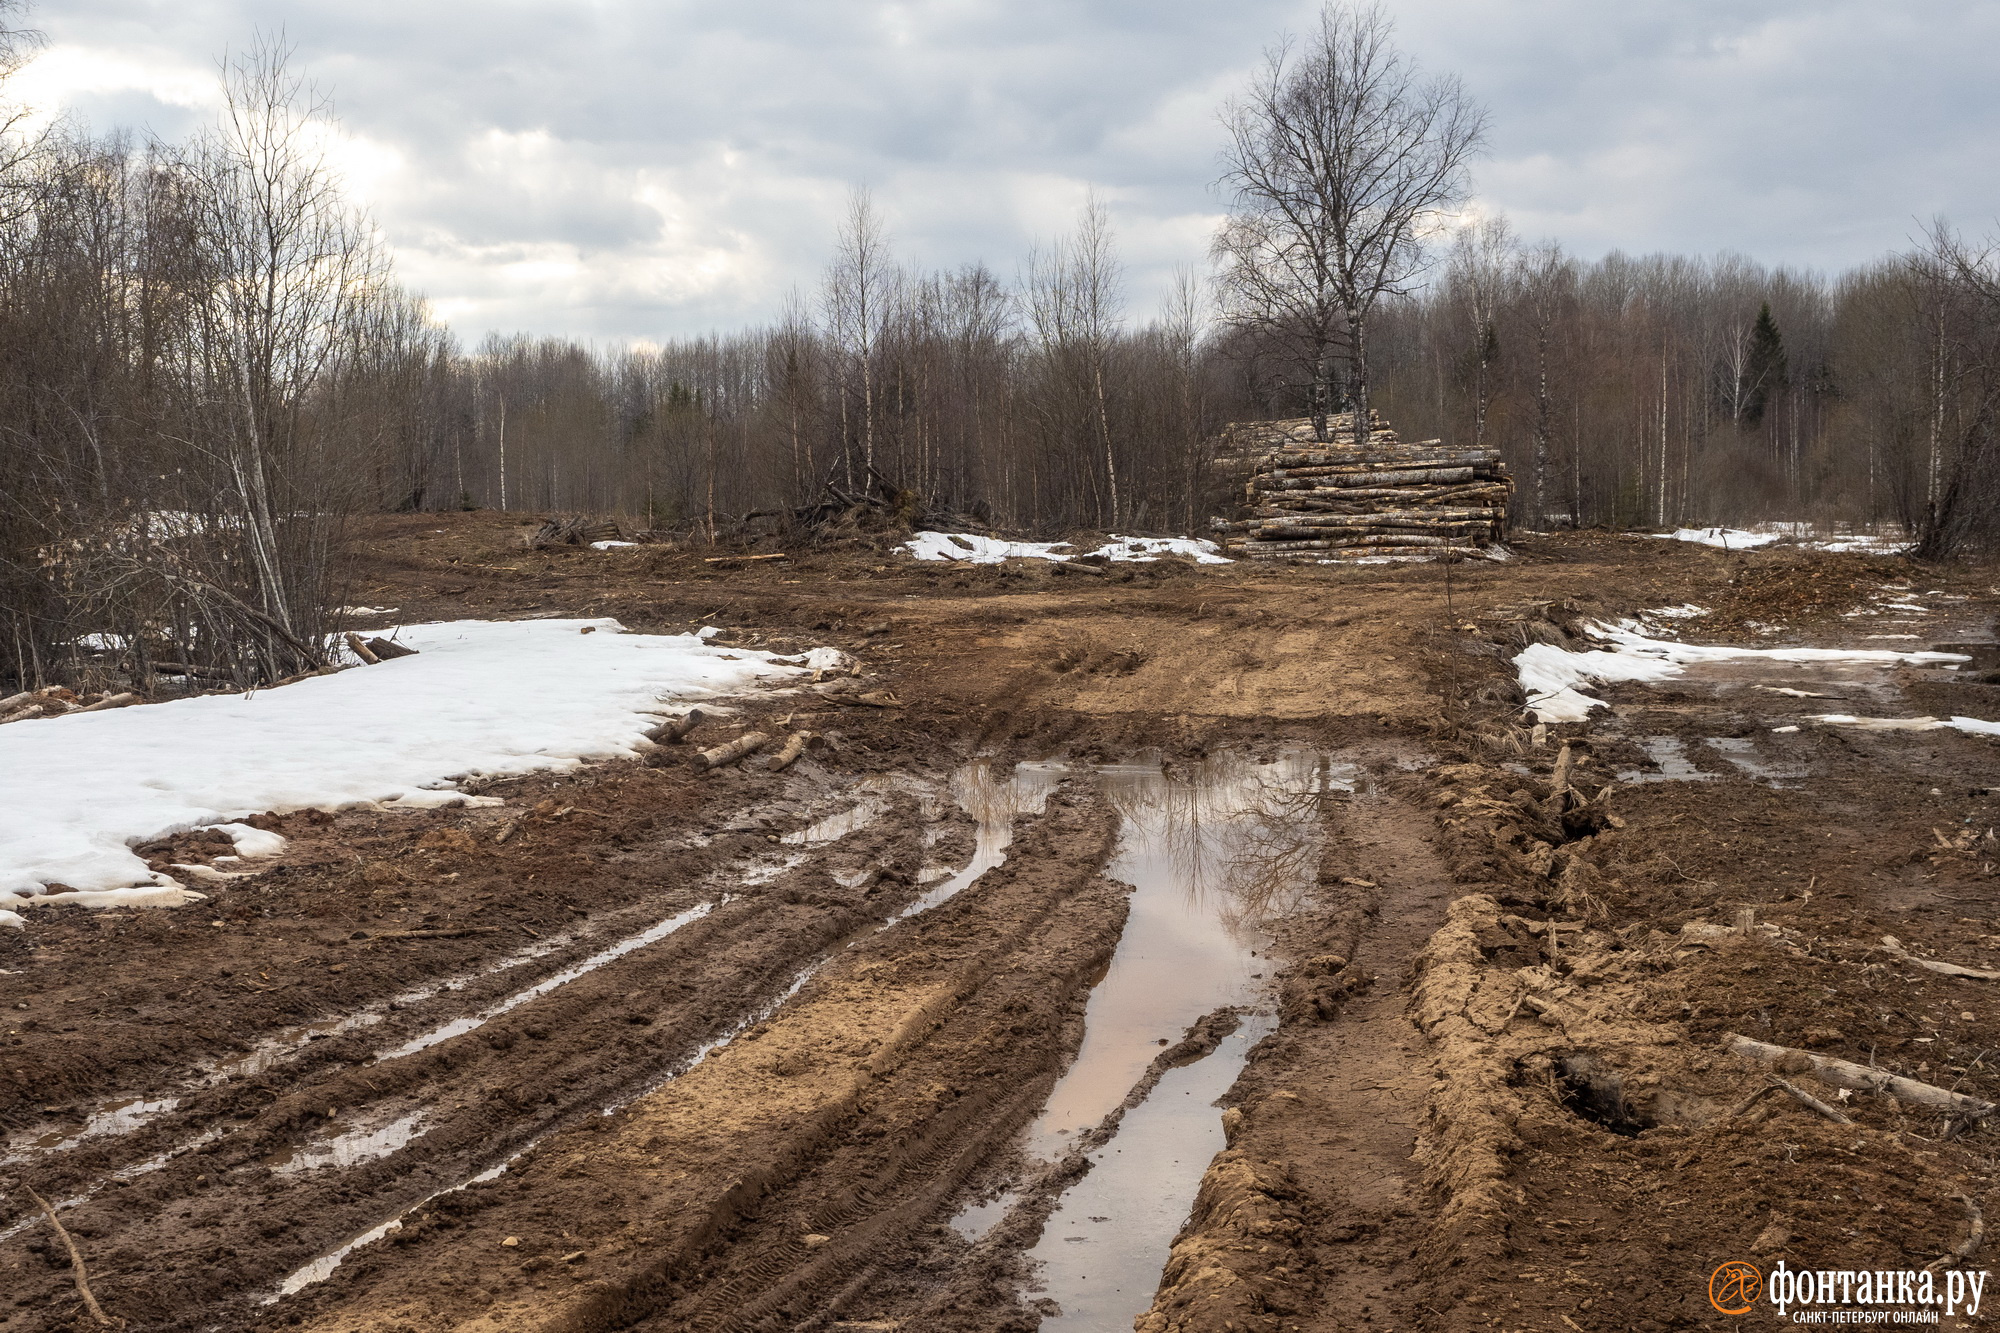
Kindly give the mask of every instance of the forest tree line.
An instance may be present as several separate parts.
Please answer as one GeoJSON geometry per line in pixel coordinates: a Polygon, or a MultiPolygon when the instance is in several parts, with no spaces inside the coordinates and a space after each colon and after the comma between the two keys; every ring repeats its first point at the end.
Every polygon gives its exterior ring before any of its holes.
{"type": "MultiPolygon", "coordinates": [[[[498,335],[466,348],[394,279],[386,246],[326,162],[331,111],[267,43],[229,63],[218,123],[184,144],[0,126],[0,674],[23,687],[109,675],[257,684],[325,664],[347,521],[367,512],[469,508],[608,514],[694,542],[728,539],[746,518],[885,483],[964,520],[1046,536],[1072,531],[1199,532],[1234,500],[1212,450],[1227,421],[1327,415],[1361,400],[1412,438],[1499,448],[1519,483],[1516,527],[1685,525],[1786,519],[1907,529],[1930,556],[1994,542],[1999,511],[2000,261],[1938,223],[1901,254],[1832,277],[1728,257],[1581,257],[1515,237],[1503,218],[1460,221],[1466,166],[1484,122],[1456,85],[1398,65],[1381,11],[1329,8],[1320,46],[1281,54],[1233,116],[1239,186],[1213,252],[1216,277],[1185,273],[1149,318],[1136,319],[1108,209],[1093,197],[1071,231],[998,273],[980,262],[935,272],[904,264],[867,194],[853,196],[823,275],[768,326],[606,350],[561,338],[498,335]],[[1430,161],[1425,178],[1285,176],[1287,116],[1313,123],[1365,167],[1372,141],[1395,162],[1430,161]],[[1378,250],[1323,254],[1295,241],[1318,226],[1293,189],[1374,221],[1378,250]],[[1351,124],[1320,118],[1356,67],[1397,95],[1351,124]],[[1433,158],[1406,149],[1428,133],[1433,158]]],[[[15,65],[33,52],[16,30],[0,54],[15,65]]]]}

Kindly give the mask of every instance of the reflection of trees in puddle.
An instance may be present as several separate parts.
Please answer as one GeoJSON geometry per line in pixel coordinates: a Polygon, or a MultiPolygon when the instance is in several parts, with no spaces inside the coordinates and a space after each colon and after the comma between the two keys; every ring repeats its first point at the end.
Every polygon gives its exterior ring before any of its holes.
{"type": "Polygon", "coordinates": [[[1191,906],[1205,907],[1232,933],[1295,908],[1315,884],[1321,845],[1321,813],[1330,795],[1352,790],[1353,767],[1309,750],[1286,750],[1272,763],[1260,763],[1235,752],[1220,752],[1182,772],[1169,774],[1155,763],[1114,766],[1100,770],[1106,795],[1127,822],[1125,859],[1158,861],[1187,894],[1191,906]]]}
{"type": "Polygon", "coordinates": [[[990,760],[980,759],[961,766],[951,777],[952,796],[980,827],[1008,827],[1020,814],[1040,812],[1051,789],[1069,772],[1068,766],[1058,762],[1022,763],[996,773],[990,760]]]}

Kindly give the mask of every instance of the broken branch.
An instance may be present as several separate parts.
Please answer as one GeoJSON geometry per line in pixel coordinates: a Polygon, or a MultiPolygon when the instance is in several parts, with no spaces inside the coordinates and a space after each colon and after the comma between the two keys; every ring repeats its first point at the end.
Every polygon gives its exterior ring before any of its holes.
{"type": "Polygon", "coordinates": [[[1809,1094],[1794,1084],[1772,1073],[1766,1077],[1771,1086],[1788,1094],[1808,1109],[1835,1123],[1852,1124],[1851,1118],[1827,1103],[1809,1094]]]}
{"type": "Polygon", "coordinates": [[[22,1187],[32,1201],[40,1207],[48,1221],[67,1250],[72,1266],[73,1279],[80,1296],[89,1312],[100,1326],[115,1327],[117,1323],[106,1315],[90,1288],[83,1259],[69,1232],[61,1223],[53,1206],[30,1186],[23,1183],[22,1187]]]}
{"type": "Polygon", "coordinates": [[[1972,1119],[1985,1119],[2000,1109],[1993,1103],[1844,1060],[1758,1041],[1735,1034],[1725,1034],[1723,1047],[1736,1054],[1790,1071],[1809,1071],[1822,1081],[1834,1086],[1888,1095],[1909,1103],[1943,1108],[1972,1119]]]}

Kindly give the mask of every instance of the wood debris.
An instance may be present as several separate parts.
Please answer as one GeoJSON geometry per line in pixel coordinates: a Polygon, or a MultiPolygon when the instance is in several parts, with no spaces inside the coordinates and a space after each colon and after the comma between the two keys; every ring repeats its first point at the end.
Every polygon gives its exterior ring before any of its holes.
{"type": "Polygon", "coordinates": [[[1315,440],[1310,418],[1231,424],[1223,433],[1215,466],[1245,476],[1242,516],[1213,522],[1230,555],[1253,558],[1306,557],[1328,560],[1399,557],[1479,556],[1503,536],[1514,485],[1496,449],[1448,447],[1440,440],[1405,443],[1373,412],[1365,439],[1357,440],[1351,413],[1328,417],[1328,440],[1315,440]]]}

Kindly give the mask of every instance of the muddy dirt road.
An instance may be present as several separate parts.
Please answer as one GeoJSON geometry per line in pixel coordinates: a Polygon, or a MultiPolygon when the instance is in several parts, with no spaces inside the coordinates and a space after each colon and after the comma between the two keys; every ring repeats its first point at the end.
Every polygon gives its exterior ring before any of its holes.
{"type": "MultiPolygon", "coordinates": [[[[648,757],[475,785],[494,807],[264,815],[287,850],[179,910],[44,908],[0,940],[0,1328],[91,1328],[67,1250],[24,1189],[52,1200],[105,1311],[135,1329],[506,1330],[1587,1330],[1776,1325],[1775,1309],[1725,1316],[1708,1296],[1716,1265],[1957,1271],[1975,1211],[1993,1216],[1994,1133],[1983,1118],[1817,1080],[1803,1055],[1770,1066],[1726,1049],[1731,1037],[1849,1061],[1984,1101],[2000,1101],[1999,981],[1970,973],[2000,967],[2000,738],[1941,727],[1883,729],[1815,717],[2000,719],[1995,571],[1776,549],[1734,554],[1639,537],[1530,538],[1507,565],[1441,567],[937,566],[866,550],[731,567],[660,549],[529,553],[500,516],[388,519],[369,542],[357,623],[611,614],[638,632],[716,626],[743,648],[841,647],[862,674],[741,697],[703,735],[808,726],[828,741],[784,773],[754,762],[703,774],[671,745],[648,757]],[[1599,684],[1587,720],[1534,729],[1510,660],[1530,644],[1588,651],[1590,625],[1648,613],[1645,632],[1704,644],[1952,651],[1943,665],[1722,658],[1651,683],[1599,684]],[[1773,1071],[1842,1121],[1769,1083],[1773,1071]]],[[[187,834],[140,850],[161,867],[231,852],[217,834],[187,834]]]]}

